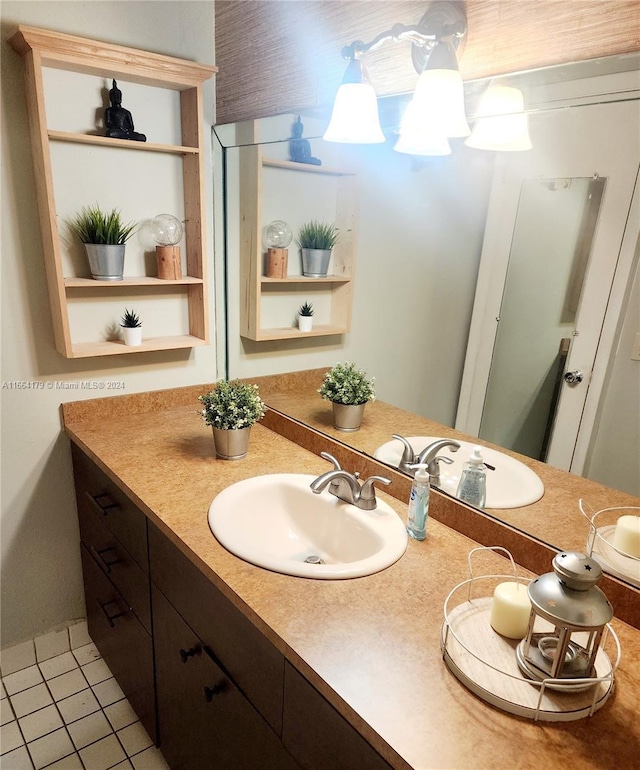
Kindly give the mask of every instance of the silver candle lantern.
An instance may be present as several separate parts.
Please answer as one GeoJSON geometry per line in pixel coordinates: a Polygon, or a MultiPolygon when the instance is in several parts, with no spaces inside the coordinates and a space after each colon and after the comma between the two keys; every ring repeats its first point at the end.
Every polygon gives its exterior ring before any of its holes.
{"type": "Polygon", "coordinates": [[[538,681],[546,679],[588,679],[597,677],[595,669],[596,657],[602,641],[604,628],[613,616],[613,608],[602,591],[596,585],[602,576],[602,570],[598,562],[582,553],[574,552],[565,552],[557,555],[553,560],[553,573],[546,573],[530,583],[528,593],[532,607],[526,636],[517,647],[516,654],[518,665],[525,676],[538,681]],[[547,623],[536,623],[539,618],[553,625],[553,630],[544,631],[539,628],[547,623]]]}

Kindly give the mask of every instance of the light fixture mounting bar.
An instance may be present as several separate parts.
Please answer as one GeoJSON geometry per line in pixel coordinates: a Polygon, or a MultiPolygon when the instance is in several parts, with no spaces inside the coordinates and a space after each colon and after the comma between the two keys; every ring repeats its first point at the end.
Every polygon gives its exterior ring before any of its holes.
{"type": "Polygon", "coordinates": [[[353,61],[365,54],[376,49],[388,41],[399,42],[408,41],[412,43],[412,59],[417,72],[421,72],[431,51],[439,40],[450,40],[455,50],[457,50],[461,40],[466,35],[467,26],[464,8],[460,3],[447,0],[437,0],[430,4],[425,14],[417,25],[394,24],[391,28],[380,33],[368,43],[358,40],[343,48],[341,54],[344,59],[353,61]]]}

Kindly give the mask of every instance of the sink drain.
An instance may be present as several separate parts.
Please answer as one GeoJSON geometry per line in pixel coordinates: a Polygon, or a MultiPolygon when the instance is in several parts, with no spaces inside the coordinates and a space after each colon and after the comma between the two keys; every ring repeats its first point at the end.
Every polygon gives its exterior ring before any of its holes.
{"type": "Polygon", "coordinates": [[[324,563],[323,559],[316,555],[309,555],[304,561],[304,563],[321,565],[324,564],[324,563]]]}

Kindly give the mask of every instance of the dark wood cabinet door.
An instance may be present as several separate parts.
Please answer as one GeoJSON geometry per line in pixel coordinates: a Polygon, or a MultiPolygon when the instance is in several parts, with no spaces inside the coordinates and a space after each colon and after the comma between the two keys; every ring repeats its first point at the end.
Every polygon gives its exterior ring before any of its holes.
{"type": "Polygon", "coordinates": [[[168,538],[149,522],[149,555],[152,580],[187,623],[222,664],[242,692],[279,736],[282,731],[282,707],[284,672],[284,656],[276,648],[168,538]]]}
{"type": "Polygon", "coordinates": [[[297,671],[287,662],[285,668],[285,689],[283,731],[283,743],[305,770],[393,770],[390,766],[325,698],[297,671]]]}
{"type": "Polygon", "coordinates": [[[297,765],[285,750],[277,736],[241,693],[191,629],[156,586],[152,586],[152,600],[154,627],[160,747],[172,770],[299,770],[297,765]]]}
{"type": "Polygon", "coordinates": [[[88,628],[90,636],[152,739],[157,740],[152,639],[122,597],[98,566],[85,547],[81,544],[81,550],[88,628]]]}

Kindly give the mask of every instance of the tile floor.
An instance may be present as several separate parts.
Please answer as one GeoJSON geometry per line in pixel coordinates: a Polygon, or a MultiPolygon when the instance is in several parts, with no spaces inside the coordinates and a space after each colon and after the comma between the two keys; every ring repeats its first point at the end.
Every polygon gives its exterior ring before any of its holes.
{"type": "Polygon", "coordinates": [[[1,699],[0,770],[85,770],[170,770],[160,752],[156,749],[88,635],[85,621],[60,631],[51,633],[0,652],[1,699]]]}

